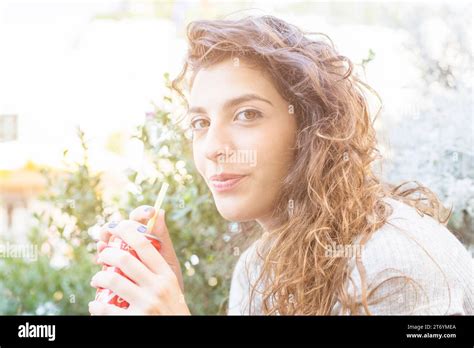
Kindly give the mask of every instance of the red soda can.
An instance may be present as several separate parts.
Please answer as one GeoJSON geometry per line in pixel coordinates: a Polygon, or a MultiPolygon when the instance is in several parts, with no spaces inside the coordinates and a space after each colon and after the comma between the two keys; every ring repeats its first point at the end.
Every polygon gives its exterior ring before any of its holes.
{"type": "MultiPolygon", "coordinates": [[[[114,305],[121,308],[129,308],[129,303],[117,295],[109,289],[103,288],[97,288],[95,300],[100,302],[114,305]]],[[[118,248],[124,250],[128,252],[141,261],[136,251],[132,248],[124,241],[121,238],[113,236],[110,240],[106,248],[111,247],[118,248]]],[[[152,235],[144,233],[145,237],[150,241],[157,251],[160,251],[161,247],[161,243],[159,239],[152,235]]],[[[119,268],[113,266],[103,265],[103,270],[115,272],[126,278],[130,280],[119,268]]]]}

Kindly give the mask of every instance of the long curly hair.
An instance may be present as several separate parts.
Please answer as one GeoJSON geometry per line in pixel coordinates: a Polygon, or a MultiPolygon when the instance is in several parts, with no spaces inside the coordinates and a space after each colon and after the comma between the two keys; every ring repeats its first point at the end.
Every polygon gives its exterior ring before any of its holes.
{"type": "Polygon", "coordinates": [[[373,124],[381,109],[371,116],[366,92],[372,93],[380,100],[376,92],[360,79],[354,71],[354,64],[346,57],[338,53],[329,37],[320,33],[308,33],[280,19],[270,16],[251,16],[235,20],[202,20],[191,22],[187,28],[189,48],[183,69],[172,83],[173,88],[182,96],[183,84],[187,82],[187,88],[191,88],[193,77],[201,68],[211,66],[223,60],[239,58],[255,64],[269,75],[280,94],[292,106],[297,122],[297,131],[294,162],[283,182],[273,215],[277,228],[261,235],[259,254],[263,261],[257,282],[252,287],[252,300],[259,287],[262,298],[262,313],[268,314],[328,315],[338,301],[345,313],[358,313],[359,305],[370,315],[367,301],[368,291],[360,255],[356,255],[356,264],[362,279],[362,300],[357,300],[348,293],[347,286],[350,277],[347,257],[328,257],[327,249],[335,245],[350,246],[358,239],[362,246],[375,231],[387,222],[392,209],[382,198],[389,197],[402,201],[416,208],[420,214],[427,214],[446,224],[452,211],[447,212],[433,192],[419,184],[395,186],[383,183],[374,173],[372,163],[380,158],[373,124]]]}

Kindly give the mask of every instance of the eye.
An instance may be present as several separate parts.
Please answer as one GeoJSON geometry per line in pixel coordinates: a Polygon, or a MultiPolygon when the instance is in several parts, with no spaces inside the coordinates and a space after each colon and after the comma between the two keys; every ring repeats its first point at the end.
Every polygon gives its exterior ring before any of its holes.
{"type": "Polygon", "coordinates": [[[203,118],[197,118],[193,120],[192,120],[190,124],[192,129],[195,130],[199,130],[205,128],[209,126],[209,121],[203,118]]]}
{"type": "Polygon", "coordinates": [[[237,113],[235,119],[239,119],[245,121],[249,121],[262,117],[262,113],[259,111],[252,109],[247,109],[237,113]]]}

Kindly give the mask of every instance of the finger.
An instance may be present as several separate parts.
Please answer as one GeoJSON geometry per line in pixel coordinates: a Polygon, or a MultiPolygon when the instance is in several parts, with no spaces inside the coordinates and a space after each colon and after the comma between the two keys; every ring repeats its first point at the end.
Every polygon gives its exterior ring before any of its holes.
{"type": "Polygon", "coordinates": [[[126,301],[131,304],[139,303],[145,295],[144,291],[130,280],[114,271],[108,270],[106,271],[100,271],[92,278],[91,282],[91,286],[98,288],[104,288],[109,289],[117,295],[122,298],[126,301]]]}
{"type": "Polygon", "coordinates": [[[166,261],[170,266],[177,277],[179,281],[182,290],[184,291],[184,284],[182,279],[181,270],[178,258],[175,251],[171,237],[170,237],[166,222],[165,210],[161,209],[158,212],[154,226],[152,227],[151,234],[157,237],[161,241],[161,245],[160,254],[166,261]]]}
{"type": "Polygon", "coordinates": [[[127,243],[131,248],[135,250],[139,258],[153,273],[160,274],[166,274],[171,270],[167,262],[144,235],[147,231],[146,226],[130,220],[123,220],[120,224],[113,228],[109,229],[110,233],[118,237],[127,243]]]}
{"type": "Polygon", "coordinates": [[[167,226],[165,220],[165,211],[161,208],[157,214],[154,226],[153,224],[150,234],[154,235],[160,240],[161,244],[160,252],[165,260],[169,263],[175,260],[175,253],[171,238],[170,238],[167,226]]]}
{"type": "Polygon", "coordinates": [[[147,223],[155,213],[155,209],[151,206],[146,205],[142,205],[134,209],[129,215],[129,220],[133,220],[146,225],[147,223]]]}
{"type": "Polygon", "coordinates": [[[99,254],[98,262],[105,264],[109,266],[114,266],[118,268],[130,279],[139,285],[148,287],[153,284],[152,280],[154,275],[145,265],[132,255],[128,252],[117,248],[107,248],[99,254]]]}
{"type": "Polygon", "coordinates": [[[90,315],[128,315],[128,311],[126,309],[118,307],[114,305],[102,303],[97,301],[91,301],[88,306],[90,315]]]}
{"type": "Polygon", "coordinates": [[[100,241],[96,243],[97,251],[97,253],[101,253],[104,249],[105,248],[107,247],[107,243],[103,241],[100,241]]]}
{"type": "Polygon", "coordinates": [[[165,211],[161,208],[157,213],[157,214],[154,225],[150,227],[152,228],[151,229],[150,233],[156,236],[161,239],[163,238],[168,239],[169,239],[169,234],[165,219],[165,211]]]}
{"type": "Polygon", "coordinates": [[[98,256],[102,250],[103,250],[107,247],[107,243],[106,243],[102,241],[98,241],[96,244],[97,253],[95,254],[94,258],[96,263],[100,263],[98,261],[98,256]]]}
{"type": "Polygon", "coordinates": [[[111,235],[110,230],[112,228],[114,228],[121,222],[117,221],[110,221],[102,226],[100,231],[99,234],[99,240],[104,241],[102,242],[108,243],[109,240],[111,235]]]}

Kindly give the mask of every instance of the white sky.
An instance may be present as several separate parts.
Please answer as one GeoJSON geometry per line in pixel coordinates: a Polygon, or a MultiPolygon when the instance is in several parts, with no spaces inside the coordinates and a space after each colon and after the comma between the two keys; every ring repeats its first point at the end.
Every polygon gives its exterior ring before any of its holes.
{"type": "MultiPolygon", "coordinates": [[[[162,76],[164,72],[177,69],[181,60],[177,55],[184,43],[177,41],[173,23],[163,20],[130,20],[116,21],[110,20],[90,21],[91,16],[98,13],[98,6],[86,3],[76,6],[41,5],[31,9],[28,5],[4,4],[0,16],[0,46],[3,53],[0,57],[0,113],[19,113],[19,142],[0,144],[0,168],[14,168],[22,166],[28,159],[57,166],[64,148],[77,148],[76,125],[80,125],[91,140],[91,155],[99,158],[96,165],[102,166],[109,156],[104,152],[103,145],[110,134],[117,131],[129,132],[142,122],[146,111],[153,110],[149,101],[158,99],[163,89],[162,76]]],[[[137,157],[135,153],[125,160],[132,160],[137,157]]]]}
{"type": "MultiPolygon", "coordinates": [[[[185,41],[177,37],[175,23],[164,19],[90,20],[94,15],[120,8],[120,1],[43,2],[35,1],[0,1],[0,114],[15,113],[19,115],[19,141],[0,144],[0,169],[12,169],[22,167],[27,160],[59,167],[63,150],[68,148],[78,157],[75,128],[78,124],[85,130],[90,143],[92,165],[99,170],[112,167],[140,166],[141,148],[129,144],[123,158],[118,158],[106,150],[104,145],[111,133],[122,132],[129,134],[142,121],[146,112],[152,110],[150,100],[159,100],[163,89],[162,76],[164,72],[176,72],[180,68],[185,49],[185,41]]],[[[407,38],[406,33],[382,27],[364,26],[331,26],[320,15],[309,13],[305,16],[294,16],[275,13],[281,17],[306,29],[328,33],[341,52],[357,62],[366,57],[370,47],[376,52],[376,59],[369,64],[368,81],[384,98],[388,107],[398,111],[406,104],[416,108],[416,96],[413,92],[413,81],[417,77],[409,53],[401,50],[401,45],[407,38]]]]}

